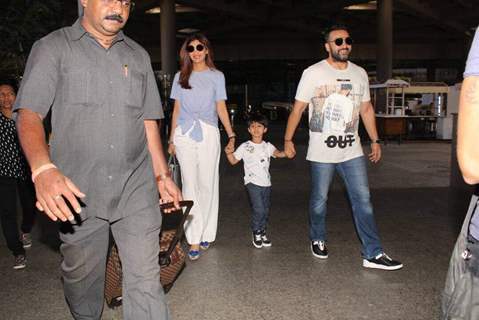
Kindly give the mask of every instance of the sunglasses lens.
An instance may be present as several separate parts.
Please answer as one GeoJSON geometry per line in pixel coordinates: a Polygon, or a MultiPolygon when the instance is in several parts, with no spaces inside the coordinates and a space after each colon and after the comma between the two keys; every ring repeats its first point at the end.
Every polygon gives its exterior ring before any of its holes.
{"type": "Polygon", "coordinates": [[[195,50],[194,46],[190,45],[189,44],[186,48],[187,51],[191,53],[192,52],[195,50]]]}
{"type": "Polygon", "coordinates": [[[200,52],[203,51],[204,47],[204,46],[200,44],[196,46],[196,50],[200,52]]]}
{"type": "Polygon", "coordinates": [[[353,41],[352,38],[348,37],[345,39],[346,44],[348,45],[352,45],[353,41]]]}
{"type": "Polygon", "coordinates": [[[341,46],[343,44],[343,40],[342,38],[338,38],[334,40],[335,45],[337,46],[341,46]]]}

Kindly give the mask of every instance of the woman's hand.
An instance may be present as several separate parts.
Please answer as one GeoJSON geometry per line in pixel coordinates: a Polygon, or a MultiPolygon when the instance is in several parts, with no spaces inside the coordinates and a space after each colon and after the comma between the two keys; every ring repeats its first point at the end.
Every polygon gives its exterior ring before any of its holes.
{"type": "Polygon", "coordinates": [[[225,151],[228,150],[232,152],[234,151],[235,145],[235,138],[233,137],[231,138],[229,138],[227,146],[225,147],[225,151]]]}
{"type": "Polygon", "coordinates": [[[168,154],[173,155],[175,155],[175,145],[173,143],[169,143],[168,146],[168,154]]]}
{"type": "Polygon", "coordinates": [[[225,149],[224,150],[226,154],[230,154],[234,152],[234,146],[233,146],[229,144],[225,147],[225,149]]]}

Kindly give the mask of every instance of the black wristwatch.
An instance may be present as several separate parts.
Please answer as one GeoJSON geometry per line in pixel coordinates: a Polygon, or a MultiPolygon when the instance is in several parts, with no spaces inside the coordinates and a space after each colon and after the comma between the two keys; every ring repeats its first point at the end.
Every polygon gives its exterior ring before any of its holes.
{"type": "Polygon", "coordinates": [[[380,144],[381,142],[381,140],[379,139],[375,139],[377,140],[373,140],[372,139],[371,144],[377,143],[375,144],[380,144]]]}

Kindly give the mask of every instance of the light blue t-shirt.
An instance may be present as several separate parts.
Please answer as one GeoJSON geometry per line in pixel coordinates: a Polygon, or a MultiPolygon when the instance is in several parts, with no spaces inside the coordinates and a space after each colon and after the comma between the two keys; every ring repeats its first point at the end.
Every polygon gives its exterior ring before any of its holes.
{"type": "Polygon", "coordinates": [[[227,100],[224,75],[221,71],[213,69],[209,69],[198,72],[192,71],[189,81],[191,89],[186,89],[182,88],[179,82],[179,71],[174,78],[170,98],[178,100],[180,104],[180,110],[177,121],[177,125],[181,128],[183,134],[187,133],[191,128],[190,137],[194,140],[199,142],[203,140],[203,134],[199,120],[216,127],[218,126],[218,116],[216,106],[216,102],[222,100],[227,100]]]}
{"type": "Polygon", "coordinates": [[[469,53],[464,74],[464,78],[468,76],[479,76],[479,31],[478,33],[479,27],[476,31],[469,53]]]}
{"type": "MultiPolygon", "coordinates": [[[[471,76],[479,76],[479,29],[477,29],[469,53],[464,74],[464,78],[471,76]]],[[[479,240],[479,211],[477,208],[472,217],[471,222],[469,228],[470,234],[477,240],[479,240]]]]}

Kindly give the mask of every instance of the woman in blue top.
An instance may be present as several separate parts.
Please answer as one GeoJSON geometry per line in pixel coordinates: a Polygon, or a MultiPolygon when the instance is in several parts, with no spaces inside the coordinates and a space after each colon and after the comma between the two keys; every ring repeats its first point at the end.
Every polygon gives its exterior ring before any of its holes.
{"type": "Polygon", "coordinates": [[[204,35],[196,34],[187,38],[180,49],[180,60],[181,70],[175,76],[170,97],[175,100],[171,126],[171,131],[168,152],[177,156],[181,169],[184,198],[194,200],[194,205],[191,212],[192,217],[185,225],[186,238],[191,247],[188,254],[190,259],[195,260],[200,257],[200,249],[206,250],[216,237],[219,199],[219,162],[221,150],[218,123],[218,117],[224,127],[229,139],[228,145],[234,146],[235,136],[231,126],[225,102],[227,98],[223,73],[216,69],[213,62],[213,53],[210,43],[204,35]]]}

